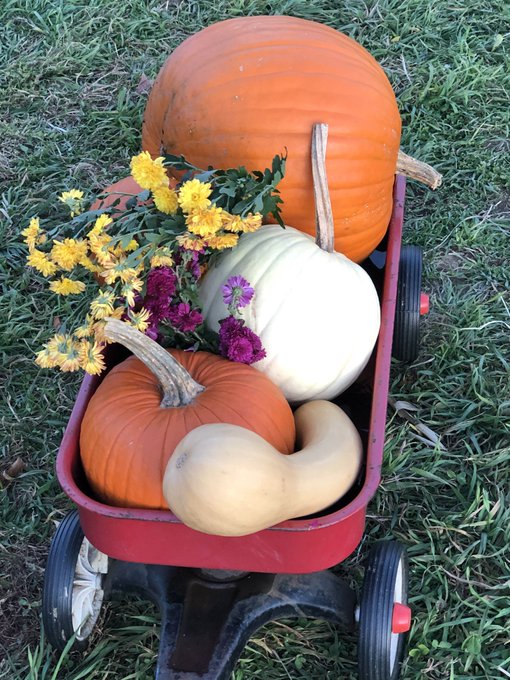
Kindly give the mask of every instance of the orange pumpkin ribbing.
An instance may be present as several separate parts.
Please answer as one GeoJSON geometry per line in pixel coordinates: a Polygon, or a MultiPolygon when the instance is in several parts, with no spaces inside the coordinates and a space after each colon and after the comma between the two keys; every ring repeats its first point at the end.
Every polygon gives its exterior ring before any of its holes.
{"type": "Polygon", "coordinates": [[[199,167],[213,166],[223,168],[245,165],[249,170],[266,168],[275,154],[288,150],[286,176],[279,186],[283,200],[282,215],[284,222],[313,235],[315,217],[310,160],[310,135],[313,124],[321,120],[329,125],[327,173],[335,223],[335,249],[358,262],[367,256],[380,241],[387,227],[392,207],[392,190],[400,141],[401,123],[393,90],[383,70],[362,46],[332,28],[313,22],[286,16],[239,17],[215,24],[186,39],[165,62],[155,82],[146,107],[142,136],[142,147],[155,156],[165,151],[180,154],[199,167]]]}
{"type": "Polygon", "coordinates": [[[293,452],[295,431],[291,409],[281,393],[268,378],[250,366],[231,362],[218,356],[203,352],[191,353],[171,349],[171,353],[196,381],[205,387],[192,403],[179,407],[161,408],[161,388],[155,375],[136,357],[130,357],[110,371],[91,399],[83,420],[80,438],[80,447],[83,466],[92,488],[99,498],[111,505],[160,509],[169,508],[162,494],[162,480],[166,465],[176,446],[185,435],[200,424],[229,423],[241,426],[256,432],[284,454],[293,452]]]}

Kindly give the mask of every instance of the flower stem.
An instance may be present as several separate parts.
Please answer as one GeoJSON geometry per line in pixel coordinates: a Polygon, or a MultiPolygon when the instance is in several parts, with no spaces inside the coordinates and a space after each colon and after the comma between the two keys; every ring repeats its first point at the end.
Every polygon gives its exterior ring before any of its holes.
{"type": "Polygon", "coordinates": [[[123,345],[128,349],[149,368],[159,381],[163,393],[163,397],[160,405],[162,408],[183,406],[193,401],[198,394],[202,392],[205,388],[194,380],[188,372],[177,362],[173,356],[156,342],[136,329],[128,323],[110,318],[105,325],[104,332],[107,338],[123,345]]]}

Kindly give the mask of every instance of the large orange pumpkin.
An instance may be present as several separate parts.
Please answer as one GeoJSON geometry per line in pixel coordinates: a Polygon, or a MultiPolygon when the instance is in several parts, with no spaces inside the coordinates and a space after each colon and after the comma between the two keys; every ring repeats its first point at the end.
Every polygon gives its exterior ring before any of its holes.
{"type": "Polygon", "coordinates": [[[291,453],[294,447],[295,427],[292,412],[282,393],[268,378],[251,366],[233,362],[206,352],[168,351],[127,324],[111,319],[104,328],[107,336],[125,345],[141,357],[132,356],[112,369],[102,382],[90,401],[82,423],[80,438],[80,451],[84,469],[93,490],[104,501],[117,506],[161,509],[168,507],[162,492],[162,482],[167,463],[176,446],[188,432],[203,424],[228,423],[246,428],[258,434],[283,454],[291,453]]]}
{"type": "Polygon", "coordinates": [[[394,93],[384,71],[367,51],[352,39],[325,25],[287,16],[259,16],[237,18],[214,24],[185,40],[165,62],[152,88],[144,116],[142,146],[155,156],[165,152],[180,154],[199,167],[213,166],[223,168],[245,165],[249,170],[266,167],[274,155],[288,149],[286,177],[279,186],[283,200],[282,217],[285,223],[313,235],[315,212],[310,164],[310,133],[314,122],[323,121],[329,125],[327,173],[335,223],[335,249],[358,262],[367,256],[380,241],[387,227],[392,207],[392,192],[400,140],[401,123],[394,93]]]}

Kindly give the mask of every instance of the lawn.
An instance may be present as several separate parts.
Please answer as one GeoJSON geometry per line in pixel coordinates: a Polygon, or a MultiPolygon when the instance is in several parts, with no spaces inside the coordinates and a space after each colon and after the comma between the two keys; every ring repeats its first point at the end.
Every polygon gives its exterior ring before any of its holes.
{"type": "MultiPolygon", "coordinates": [[[[147,96],[146,79],[153,79],[165,58],[184,38],[216,20],[248,14],[281,13],[322,21],[357,39],[382,64],[394,88],[403,120],[402,148],[434,165],[444,176],[443,186],[435,192],[408,182],[404,241],[424,247],[424,287],[431,296],[431,311],[424,324],[421,356],[412,366],[393,365],[390,395],[416,406],[413,423],[390,407],[382,484],[369,509],[365,538],[357,551],[338,570],[359,585],[363,558],[373,541],[394,537],[407,546],[411,567],[410,601],[414,614],[403,680],[503,680],[510,677],[509,619],[510,615],[510,354],[510,122],[508,41],[509,7],[504,1],[380,0],[357,1],[249,0],[3,0],[0,6],[0,353],[0,427],[2,444],[0,514],[0,677],[9,680],[144,680],[153,677],[158,643],[158,617],[151,605],[134,599],[108,604],[88,653],[58,656],[46,645],[40,626],[41,586],[50,540],[56,526],[72,506],[54,478],[55,456],[81,377],[38,369],[32,358],[67,313],[67,305],[45,290],[45,282],[24,267],[25,251],[20,233],[33,215],[47,216],[61,191],[79,187],[95,191],[126,174],[130,156],[139,150],[141,121],[147,96]],[[439,435],[435,444],[420,437],[417,421],[439,435]],[[23,460],[23,470],[8,474],[17,458],[23,460]]],[[[250,641],[234,673],[235,680],[355,678],[355,641],[322,621],[279,621],[264,628],[250,641]]]]}

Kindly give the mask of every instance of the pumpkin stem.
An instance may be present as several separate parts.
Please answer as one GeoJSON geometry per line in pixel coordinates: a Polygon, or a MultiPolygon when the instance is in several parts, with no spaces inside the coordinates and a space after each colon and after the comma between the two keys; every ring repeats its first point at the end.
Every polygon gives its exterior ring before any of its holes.
{"type": "Polygon", "coordinates": [[[311,154],[314,196],[316,211],[316,244],[322,249],[328,252],[334,252],[334,224],[326,170],[326,151],[328,132],[328,125],[323,123],[313,124],[312,135],[311,154]]]}
{"type": "Polygon", "coordinates": [[[160,405],[164,408],[169,407],[178,407],[192,402],[197,395],[202,392],[205,388],[194,380],[191,376],[175,359],[169,352],[156,342],[136,329],[128,323],[113,319],[108,319],[104,329],[104,333],[108,339],[119,343],[128,349],[149,368],[159,381],[163,394],[163,398],[160,405]]]}
{"type": "Polygon", "coordinates": [[[442,175],[431,166],[424,162],[418,160],[406,154],[400,149],[398,153],[396,174],[401,174],[425,184],[433,190],[439,187],[442,182],[442,175]]]}

